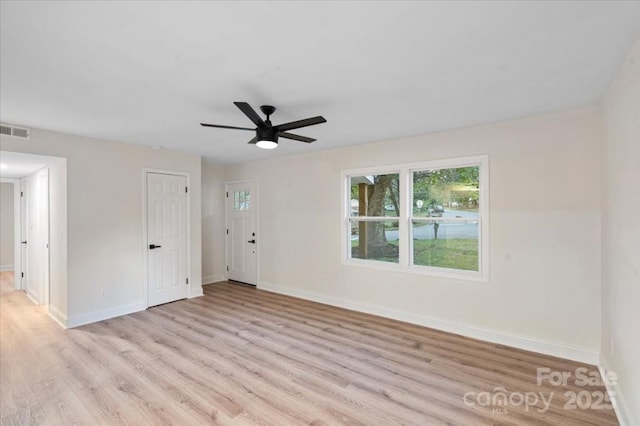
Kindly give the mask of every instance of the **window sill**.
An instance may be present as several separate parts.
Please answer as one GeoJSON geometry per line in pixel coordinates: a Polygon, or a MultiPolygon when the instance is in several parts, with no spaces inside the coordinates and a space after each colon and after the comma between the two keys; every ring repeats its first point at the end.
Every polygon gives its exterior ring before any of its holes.
{"type": "Polygon", "coordinates": [[[479,272],[467,271],[460,271],[443,268],[417,266],[415,265],[405,266],[395,263],[381,261],[357,259],[347,259],[342,262],[344,266],[351,266],[363,268],[415,275],[426,276],[437,278],[443,278],[460,281],[464,281],[482,284],[489,284],[489,278],[485,276],[479,272]]]}

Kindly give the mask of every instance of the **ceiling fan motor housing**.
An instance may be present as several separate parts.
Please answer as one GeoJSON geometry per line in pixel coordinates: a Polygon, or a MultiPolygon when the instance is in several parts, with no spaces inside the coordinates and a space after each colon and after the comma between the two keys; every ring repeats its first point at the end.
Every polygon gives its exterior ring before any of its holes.
{"type": "Polygon", "coordinates": [[[276,129],[272,127],[260,127],[256,128],[256,135],[259,141],[260,140],[267,140],[272,141],[277,143],[278,139],[277,129],[276,129]]]}

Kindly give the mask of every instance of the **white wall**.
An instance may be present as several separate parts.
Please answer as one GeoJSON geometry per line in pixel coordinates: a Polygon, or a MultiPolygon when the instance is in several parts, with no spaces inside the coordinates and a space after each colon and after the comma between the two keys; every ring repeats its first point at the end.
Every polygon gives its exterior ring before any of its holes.
{"type": "Polygon", "coordinates": [[[68,313],[68,233],[67,159],[63,158],[49,158],[46,163],[49,170],[49,219],[50,223],[49,230],[49,242],[50,246],[49,253],[49,313],[65,326],[68,313]]]}
{"type": "Polygon", "coordinates": [[[56,318],[70,327],[141,309],[146,306],[143,260],[145,251],[143,245],[143,168],[183,171],[191,173],[191,247],[190,284],[192,297],[201,294],[201,175],[200,156],[153,149],[146,147],[105,141],[34,129],[29,140],[19,140],[2,136],[2,150],[66,157],[66,172],[57,179],[53,177],[57,171],[52,170],[52,182],[66,178],[66,196],[59,186],[51,187],[51,197],[65,196],[67,201],[67,217],[52,214],[52,236],[51,257],[53,269],[54,255],[66,257],[67,268],[56,273],[52,270],[52,306],[54,302],[53,292],[60,291],[57,297],[67,302],[59,301],[56,318]],[[53,246],[53,235],[61,221],[66,222],[67,232],[62,233],[66,239],[67,250],[63,251],[53,246]],[[54,274],[58,280],[53,282],[54,274]]]}
{"type": "Polygon", "coordinates": [[[602,360],[604,365],[618,375],[619,381],[616,389],[622,412],[628,424],[640,425],[640,127],[640,38],[631,49],[618,75],[612,84],[603,102],[606,134],[603,146],[603,217],[602,228],[603,250],[602,298],[603,310],[602,333],[602,360]]]}
{"type": "Polygon", "coordinates": [[[222,166],[202,161],[202,255],[203,263],[202,267],[203,283],[211,283],[224,280],[226,275],[225,254],[225,226],[224,205],[225,201],[224,194],[225,187],[224,170],[222,166]]]}
{"type": "Polygon", "coordinates": [[[600,345],[600,196],[600,150],[602,135],[601,115],[599,108],[586,108],[502,123],[271,160],[227,166],[225,179],[257,178],[259,189],[259,287],[380,314],[494,341],[575,359],[596,363],[600,345]],[[490,157],[490,283],[486,285],[449,279],[404,274],[343,265],[341,257],[341,171],[345,169],[487,153],[490,157]]]}
{"type": "Polygon", "coordinates": [[[9,271],[14,269],[14,199],[14,185],[11,183],[3,183],[0,183],[0,271],[9,271]]]}

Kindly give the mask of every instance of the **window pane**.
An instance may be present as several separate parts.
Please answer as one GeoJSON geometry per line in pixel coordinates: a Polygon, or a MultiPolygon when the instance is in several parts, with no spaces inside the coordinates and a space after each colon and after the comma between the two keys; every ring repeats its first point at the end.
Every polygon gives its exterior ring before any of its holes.
{"type": "Polygon", "coordinates": [[[250,191],[245,191],[245,208],[246,210],[250,210],[251,203],[250,202],[250,191]]]}
{"type": "Polygon", "coordinates": [[[478,255],[479,247],[479,220],[462,221],[430,220],[412,221],[413,257],[412,264],[416,265],[473,271],[479,271],[478,255]]]}
{"type": "Polygon", "coordinates": [[[234,203],[234,211],[236,211],[240,210],[240,192],[238,191],[234,191],[233,195],[234,203]]]}
{"type": "Polygon", "coordinates": [[[395,217],[399,216],[399,173],[393,173],[391,174],[386,174],[363,176],[350,176],[350,216],[388,216],[395,217]]]}
{"type": "Polygon", "coordinates": [[[351,258],[366,259],[397,263],[399,262],[399,252],[398,245],[399,241],[398,221],[366,221],[350,220],[351,234],[351,258]]]}
{"type": "Polygon", "coordinates": [[[413,216],[418,217],[478,217],[479,197],[479,166],[456,168],[413,171],[413,216]]]}

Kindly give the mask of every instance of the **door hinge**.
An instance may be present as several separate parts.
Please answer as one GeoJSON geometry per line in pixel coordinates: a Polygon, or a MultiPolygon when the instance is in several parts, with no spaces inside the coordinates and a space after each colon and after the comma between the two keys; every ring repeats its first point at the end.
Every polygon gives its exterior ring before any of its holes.
{"type": "Polygon", "coordinates": [[[24,196],[24,192],[22,190],[20,193],[20,197],[23,197],[24,196]]]}
{"type": "Polygon", "coordinates": [[[229,230],[227,227],[226,232],[227,236],[229,234],[229,230]]]}
{"type": "Polygon", "coordinates": [[[229,270],[229,266],[226,266],[227,273],[229,270]]]}
{"type": "Polygon", "coordinates": [[[226,192],[226,198],[230,197],[229,196],[229,192],[226,192]]]}
{"type": "Polygon", "coordinates": [[[190,279],[186,278],[186,284],[189,284],[189,280],[190,279]]]}
{"type": "Polygon", "coordinates": [[[21,272],[21,278],[24,278],[24,272],[21,272]]]}
{"type": "Polygon", "coordinates": [[[188,193],[188,187],[185,187],[185,193],[188,193]]]}

